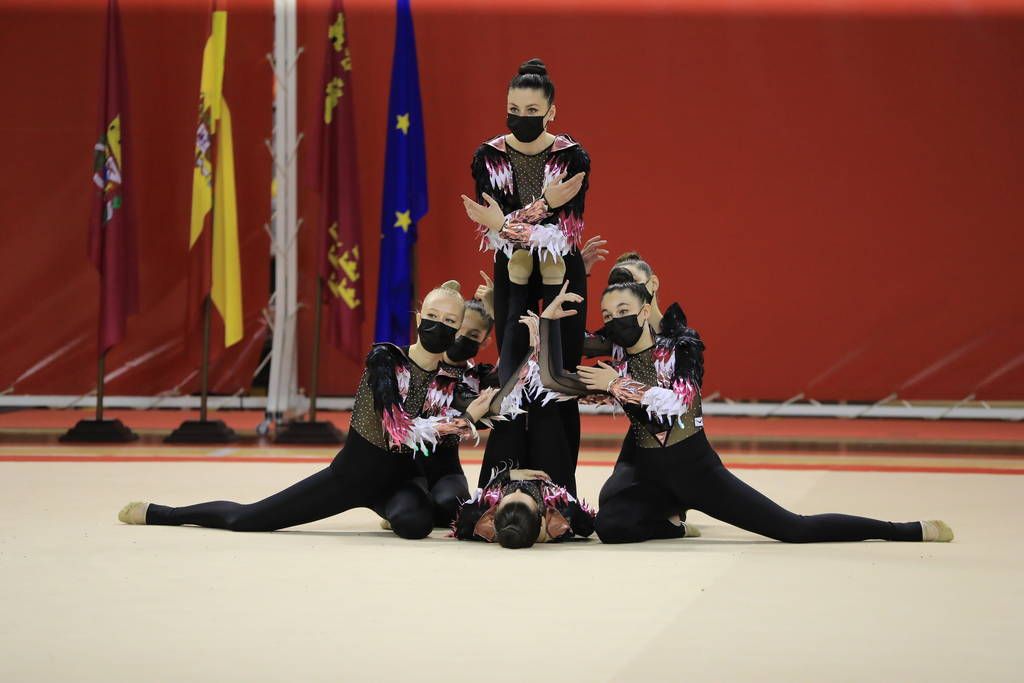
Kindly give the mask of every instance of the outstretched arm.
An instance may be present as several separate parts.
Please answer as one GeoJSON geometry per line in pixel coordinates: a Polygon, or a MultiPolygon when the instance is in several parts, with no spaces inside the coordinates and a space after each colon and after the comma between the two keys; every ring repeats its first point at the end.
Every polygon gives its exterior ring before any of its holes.
{"type": "Polygon", "coordinates": [[[592,391],[607,391],[621,404],[642,406],[651,418],[672,419],[677,418],[685,414],[700,390],[691,380],[677,376],[670,387],[651,386],[629,378],[619,376],[615,369],[603,363],[599,363],[597,367],[579,367],[579,378],[592,391]]]}
{"type": "Polygon", "coordinates": [[[563,394],[581,396],[591,393],[575,373],[565,371],[563,364],[560,323],[561,318],[577,315],[577,310],[565,310],[562,305],[567,302],[582,303],[583,297],[567,291],[569,284],[566,280],[559,294],[544,311],[540,320],[538,362],[541,381],[545,388],[563,394]]]}

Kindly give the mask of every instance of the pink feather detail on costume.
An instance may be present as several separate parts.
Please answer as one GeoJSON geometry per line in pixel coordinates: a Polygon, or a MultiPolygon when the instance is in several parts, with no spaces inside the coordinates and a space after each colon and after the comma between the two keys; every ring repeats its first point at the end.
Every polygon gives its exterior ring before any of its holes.
{"type": "Polygon", "coordinates": [[[392,449],[398,449],[405,442],[412,430],[412,421],[401,407],[393,406],[384,409],[382,415],[382,424],[383,430],[392,449]]]}
{"type": "Polygon", "coordinates": [[[573,248],[579,249],[582,243],[582,236],[584,229],[584,220],[570,211],[565,211],[559,214],[559,226],[562,232],[565,236],[568,244],[573,248]]]}
{"type": "Polygon", "coordinates": [[[395,370],[399,393],[403,402],[407,399],[408,395],[411,378],[411,373],[407,367],[397,366],[395,370]]]}
{"type": "Polygon", "coordinates": [[[562,505],[567,505],[575,500],[564,487],[552,484],[545,483],[542,487],[542,495],[545,507],[556,507],[562,505]]]}
{"type": "Polygon", "coordinates": [[[567,160],[555,157],[549,159],[545,165],[544,174],[544,179],[542,187],[544,191],[552,184],[561,173],[566,172],[568,165],[567,160]]]}
{"type": "Polygon", "coordinates": [[[437,375],[428,388],[422,413],[429,415],[436,415],[445,416],[449,414],[454,397],[455,382],[448,378],[443,378],[437,375]]]}
{"type": "Polygon", "coordinates": [[[694,400],[698,395],[698,390],[691,381],[682,379],[677,379],[672,386],[673,391],[678,395],[687,409],[692,405],[694,400]]]}
{"type": "Polygon", "coordinates": [[[664,387],[672,387],[673,377],[675,373],[675,351],[673,347],[660,345],[655,347],[652,354],[658,382],[659,386],[664,387]]]}
{"type": "Polygon", "coordinates": [[[503,496],[500,487],[494,486],[486,489],[482,492],[480,500],[489,508],[498,504],[501,500],[503,496]]]}
{"type": "Polygon", "coordinates": [[[512,167],[509,161],[505,159],[486,159],[485,164],[491,185],[496,191],[500,191],[509,196],[512,196],[514,188],[514,183],[512,167]]]}

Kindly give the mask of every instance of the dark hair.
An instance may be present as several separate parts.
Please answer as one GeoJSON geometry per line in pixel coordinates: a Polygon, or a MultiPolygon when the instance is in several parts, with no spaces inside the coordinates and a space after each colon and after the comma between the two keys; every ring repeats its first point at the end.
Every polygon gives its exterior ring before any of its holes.
{"type": "Polygon", "coordinates": [[[555,103],[555,86],[548,76],[548,72],[545,63],[538,58],[533,58],[521,64],[517,74],[510,82],[509,89],[521,88],[536,89],[542,90],[550,106],[555,103]]]}
{"type": "MultiPolygon", "coordinates": [[[[631,293],[639,300],[641,304],[650,303],[652,300],[652,296],[645,285],[637,283],[633,280],[632,275],[624,269],[613,269],[613,273],[617,270],[621,271],[616,276],[618,281],[612,282],[607,286],[602,294],[602,297],[612,292],[621,291],[627,291],[631,293]],[[629,276],[626,280],[618,279],[624,276],[629,276]]],[[[611,281],[611,274],[609,278],[611,281]]]]}
{"type": "Polygon", "coordinates": [[[488,312],[486,306],[479,299],[470,299],[465,301],[465,307],[467,311],[473,311],[477,313],[484,322],[487,328],[485,334],[485,336],[490,333],[494,325],[494,319],[488,312]]]}
{"type": "Polygon", "coordinates": [[[510,501],[502,506],[495,514],[495,530],[498,543],[503,547],[512,549],[529,548],[535,543],[540,531],[540,516],[524,502],[510,501]]]}
{"type": "MultiPolygon", "coordinates": [[[[653,270],[647,261],[645,261],[638,252],[632,251],[630,252],[625,252],[616,259],[613,270],[620,266],[630,266],[638,268],[650,278],[653,274],[653,270]]],[[[608,282],[611,282],[610,277],[608,282]]]]}

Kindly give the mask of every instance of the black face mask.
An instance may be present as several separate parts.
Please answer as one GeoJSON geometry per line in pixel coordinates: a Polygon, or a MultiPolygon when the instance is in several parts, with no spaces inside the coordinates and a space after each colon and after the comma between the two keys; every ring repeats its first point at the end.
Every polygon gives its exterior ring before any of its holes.
{"type": "Polygon", "coordinates": [[[522,116],[510,113],[507,116],[507,126],[517,140],[523,143],[529,143],[534,141],[544,132],[544,117],[547,115],[533,116],[522,116]]]}
{"type": "Polygon", "coordinates": [[[479,352],[480,342],[465,336],[458,336],[446,352],[449,359],[454,362],[463,362],[472,358],[479,352]]]}
{"type": "Polygon", "coordinates": [[[614,318],[606,323],[604,327],[606,336],[614,343],[625,348],[631,347],[637,343],[642,335],[643,329],[638,320],[638,315],[627,315],[618,318],[614,318]]]}
{"type": "Polygon", "coordinates": [[[437,354],[444,352],[451,346],[457,333],[456,329],[436,320],[421,319],[417,332],[420,344],[427,352],[437,354]]]}

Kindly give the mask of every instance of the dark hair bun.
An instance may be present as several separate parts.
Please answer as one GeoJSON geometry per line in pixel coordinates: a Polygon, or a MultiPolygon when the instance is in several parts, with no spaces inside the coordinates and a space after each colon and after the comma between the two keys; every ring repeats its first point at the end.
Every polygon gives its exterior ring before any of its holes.
{"type": "Polygon", "coordinates": [[[636,282],[634,276],[630,271],[623,267],[615,267],[610,271],[607,284],[632,283],[636,282]]]}
{"type": "Polygon", "coordinates": [[[534,74],[541,76],[547,76],[548,72],[545,63],[538,58],[533,58],[521,64],[518,71],[519,75],[534,74]]]}

